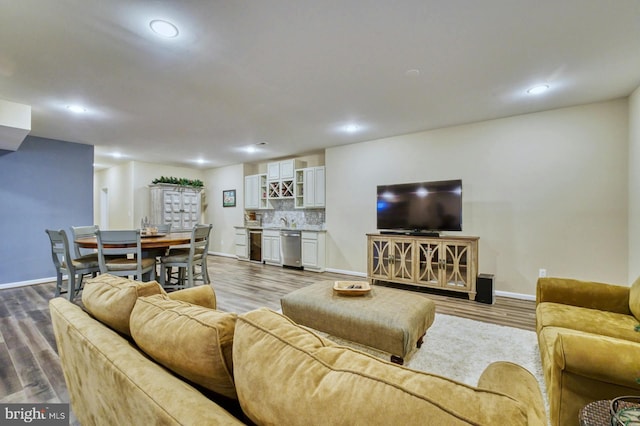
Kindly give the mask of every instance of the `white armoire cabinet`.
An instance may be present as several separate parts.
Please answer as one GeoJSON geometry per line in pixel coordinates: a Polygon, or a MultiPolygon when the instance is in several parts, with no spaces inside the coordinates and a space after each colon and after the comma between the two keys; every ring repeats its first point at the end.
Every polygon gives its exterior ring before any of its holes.
{"type": "Polygon", "coordinates": [[[153,224],[171,224],[171,230],[176,232],[189,231],[201,220],[202,206],[202,194],[203,188],[197,188],[166,184],[159,184],[155,185],[150,185],[151,203],[151,210],[150,219],[153,224]]]}

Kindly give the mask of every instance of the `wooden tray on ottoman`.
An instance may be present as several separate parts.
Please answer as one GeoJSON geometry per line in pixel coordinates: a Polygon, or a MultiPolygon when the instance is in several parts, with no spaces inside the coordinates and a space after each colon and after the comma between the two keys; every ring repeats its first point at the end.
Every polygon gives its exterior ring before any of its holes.
{"type": "Polygon", "coordinates": [[[333,288],[335,293],[339,295],[348,296],[361,296],[367,294],[372,290],[369,283],[365,281],[335,281],[333,288]]]}

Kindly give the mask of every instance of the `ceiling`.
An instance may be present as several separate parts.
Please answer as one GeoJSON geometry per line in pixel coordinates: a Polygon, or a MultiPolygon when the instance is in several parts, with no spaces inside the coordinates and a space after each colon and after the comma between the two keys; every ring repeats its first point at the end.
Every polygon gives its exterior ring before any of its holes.
{"type": "Polygon", "coordinates": [[[206,168],[303,154],[329,147],[472,122],[628,96],[640,83],[640,0],[417,0],[388,1],[359,0],[161,1],[141,0],[0,0],[0,99],[32,106],[32,135],[95,145],[96,167],[133,160],[206,168]],[[148,26],[152,19],[167,19],[180,28],[178,38],[159,38],[148,26]],[[548,92],[534,97],[525,91],[541,82],[550,86],[548,92]],[[81,104],[87,111],[73,114],[66,106],[81,104]],[[256,152],[245,152],[250,145],[256,152]]]}

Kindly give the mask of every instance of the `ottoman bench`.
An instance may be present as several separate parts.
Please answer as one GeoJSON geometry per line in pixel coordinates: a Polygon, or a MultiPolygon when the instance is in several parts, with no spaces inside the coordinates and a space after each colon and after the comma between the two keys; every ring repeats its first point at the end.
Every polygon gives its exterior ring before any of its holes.
{"type": "Polygon", "coordinates": [[[400,364],[404,364],[404,358],[413,350],[414,346],[420,347],[427,329],[432,325],[435,317],[435,303],[426,297],[405,291],[377,286],[373,286],[368,294],[360,296],[344,296],[335,294],[333,289],[334,281],[324,281],[297,290],[284,296],[281,300],[282,313],[297,323],[335,336],[378,349],[391,354],[391,361],[400,364]]]}

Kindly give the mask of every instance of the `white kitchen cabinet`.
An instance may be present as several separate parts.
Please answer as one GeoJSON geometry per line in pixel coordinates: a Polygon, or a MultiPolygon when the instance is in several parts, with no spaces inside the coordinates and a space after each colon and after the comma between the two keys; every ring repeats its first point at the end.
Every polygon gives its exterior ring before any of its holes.
{"type": "Polygon", "coordinates": [[[294,198],[295,187],[295,169],[303,167],[307,164],[299,160],[291,159],[269,163],[267,165],[267,197],[270,199],[279,199],[294,198]]]}
{"type": "Polygon", "coordinates": [[[325,208],[325,167],[322,166],[300,169],[296,170],[295,203],[296,208],[325,208]]]}
{"type": "Polygon", "coordinates": [[[156,224],[171,224],[171,231],[190,231],[195,225],[201,221],[201,200],[202,188],[197,188],[166,184],[159,184],[155,185],[150,185],[151,203],[151,223],[156,224]]]}
{"type": "Polygon", "coordinates": [[[264,263],[277,265],[281,265],[282,261],[280,255],[280,230],[268,230],[264,229],[262,235],[262,258],[264,263]]]}
{"type": "Polygon", "coordinates": [[[302,260],[302,265],[305,270],[316,272],[324,272],[326,263],[326,232],[305,231],[301,231],[301,238],[302,260]]]}
{"type": "Polygon", "coordinates": [[[248,260],[249,256],[248,243],[248,233],[246,228],[236,227],[235,230],[235,249],[237,258],[241,260],[248,260]]]}
{"type": "Polygon", "coordinates": [[[262,209],[266,209],[270,207],[267,197],[267,174],[257,174],[255,175],[250,175],[245,177],[245,199],[244,208],[248,210],[262,209]]]}
{"type": "Polygon", "coordinates": [[[259,175],[251,175],[245,177],[245,183],[244,194],[245,198],[244,203],[244,209],[258,209],[260,200],[259,193],[259,175]]]}

